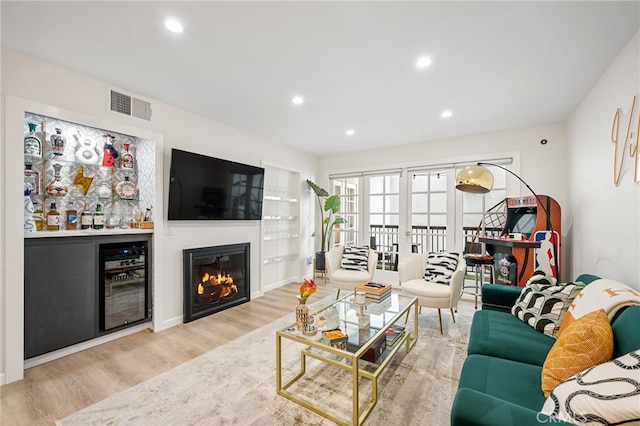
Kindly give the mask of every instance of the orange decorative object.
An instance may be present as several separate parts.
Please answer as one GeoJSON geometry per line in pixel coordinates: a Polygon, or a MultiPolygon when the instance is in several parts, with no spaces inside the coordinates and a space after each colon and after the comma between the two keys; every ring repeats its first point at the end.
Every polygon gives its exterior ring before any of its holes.
{"type": "Polygon", "coordinates": [[[88,192],[90,186],[94,178],[92,177],[88,177],[84,176],[84,169],[82,165],[78,170],[77,174],[73,182],[73,184],[82,187],[83,191],[83,194],[86,196],[88,192]]]}
{"type": "Polygon", "coordinates": [[[302,298],[306,298],[310,296],[312,294],[316,292],[317,288],[315,282],[312,280],[308,280],[306,278],[300,288],[300,297],[302,298]]]}

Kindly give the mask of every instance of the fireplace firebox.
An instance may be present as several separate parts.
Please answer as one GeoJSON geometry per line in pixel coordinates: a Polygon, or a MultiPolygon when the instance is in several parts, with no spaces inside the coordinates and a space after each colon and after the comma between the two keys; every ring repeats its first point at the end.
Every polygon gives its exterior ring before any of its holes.
{"type": "Polygon", "coordinates": [[[184,323],[189,322],[246,302],[250,301],[250,243],[238,243],[240,244],[224,245],[183,250],[184,274],[184,323]]]}

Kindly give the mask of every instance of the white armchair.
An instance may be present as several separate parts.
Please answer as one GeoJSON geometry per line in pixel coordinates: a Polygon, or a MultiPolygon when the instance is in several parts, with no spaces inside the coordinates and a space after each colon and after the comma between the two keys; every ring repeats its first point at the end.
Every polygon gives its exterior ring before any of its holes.
{"type": "Polygon", "coordinates": [[[419,307],[437,308],[441,334],[443,334],[441,313],[440,308],[449,308],[452,316],[453,322],[455,322],[454,310],[461,296],[462,288],[466,271],[466,263],[463,257],[459,256],[458,263],[456,268],[451,277],[448,285],[426,281],[423,277],[427,263],[428,253],[423,253],[419,254],[413,254],[401,261],[398,266],[398,270],[401,289],[404,293],[418,298],[419,307]]]}
{"type": "Polygon", "coordinates": [[[356,285],[365,282],[372,281],[376,268],[378,257],[377,252],[369,248],[368,257],[367,270],[352,270],[342,269],[343,246],[337,246],[325,253],[325,268],[331,285],[338,290],[336,298],[339,298],[340,290],[354,291],[356,285]]]}

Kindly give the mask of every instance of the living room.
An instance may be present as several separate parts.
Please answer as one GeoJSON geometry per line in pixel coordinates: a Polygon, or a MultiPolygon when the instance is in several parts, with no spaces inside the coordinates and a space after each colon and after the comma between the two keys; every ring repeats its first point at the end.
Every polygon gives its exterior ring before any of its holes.
{"type": "MultiPolygon", "coordinates": [[[[107,111],[108,87],[123,87],[134,95],[145,96],[125,81],[111,81],[82,73],[31,54],[5,47],[6,5],[3,1],[2,92],[3,96],[2,133],[2,219],[0,257],[0,289],[4,297],[0,312],[2,322],[0,359],[2,384],[20,380],[24,374],[23,339],[24,294],[19,283],[24,281],[24,253],[14,248],[23,246],[22,215],[13,206],[20,205],[22,194],[15,189],[23,180],[22,146],[9,142],[24,137],[24,111],[30,111],[96,127],[147,137],[156,143],[154,261],[153,330],[157,332],[182,324],[182,251],[188,248],[246,242],[254,248],[251,266],[254,275],[251,290],[252,299],[262,297],[274,288],[261,280],[262,234],[260,223],[173,223],[166,220],[165,212],[171,147],[255,165],[268,164],[300,172],[302,186],[307,178],[327,186],[331,175],[469,162],[513,158],[512,170],[527,181],[538,193],[553,196],[562,206],[563,234],[562,238],[563,279],[569,280],[581,273],[591,273],[623,282],[640,290],[640,189],[633,171],[638,169],[637,156],[616,155],[611,139],[614,114],[619,108],[627,115],[640,88],[640,42],[636,26],[611,55],[612,61],[594,81],[593,87],[583,89],[584,96],[568,115],[533,125],[506,123],[500,129],[363,150],[353,152],[312,154],[153,98],[153,120],[149,122],[119,116],[107,111]],[[618,184],[614,183],[614,166],[622,163],[625,171],[618,184]]],[[[313,273],[306,260],[317,248],[318,243],[312,237],[316,205],[311,193],[301,191],[299,265],[295,278],[299,281],[313,273]]],[[[507,182],[509,196],[529,195],[526,189],[513,179],[507,182]]],[[[545,81],[536,81],[529,90],[533,93],[545,81]]],[[[624,116],[636,122],[640,106],[635,105],[635,117],[624,116]]],[[[519,107],[514,104],[504,106],[505,113],[519,107]]],[[[297,110],[291,117],[291,123],[300,118],[297,110]]],[[[550,97],[545,103],[552,105],[557,101],[550,97]]],[[[488,98],[493,88],[487,87],[488,98]]],[[[555,64],[547,64],[551,72],[555,64]]]]}

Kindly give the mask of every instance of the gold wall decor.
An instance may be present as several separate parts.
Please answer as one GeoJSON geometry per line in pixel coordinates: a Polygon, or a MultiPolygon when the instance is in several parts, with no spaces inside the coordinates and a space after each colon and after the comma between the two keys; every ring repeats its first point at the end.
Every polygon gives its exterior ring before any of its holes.
{"type": "Polygon", "coordinates": [[[611,140],[614,145],[613,174],[614,185],[619,186],[620,181],[625,171],[625,161],[628,157],[632,159],[633,163],[633,181],[638,183],[638,148],[640,128],[640,113],[637,103],[638,95],[634,95],[627,116],[622,112],[620,108],[617,109],[614,115],[611,132],[611,140]],[[626,127],[622,135],[620,130],[625,124],[626,121],[626,127]]]}

